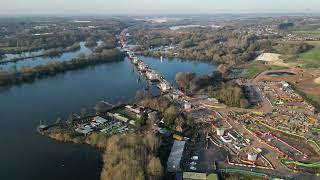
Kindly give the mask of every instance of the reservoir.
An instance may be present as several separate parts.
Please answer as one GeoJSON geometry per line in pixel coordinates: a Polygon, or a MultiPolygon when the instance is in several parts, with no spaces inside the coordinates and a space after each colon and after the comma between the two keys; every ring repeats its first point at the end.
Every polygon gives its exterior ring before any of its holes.
{"type": "MultiPolygon", "coordinates": [[[[99,179],[102,165],[101,154],[98,149],[84,145],[65,144],[54,141],[46,137],[41,136],[36,133],[36,128],[40,120],[48,123],[53,122],[59,117],[66,119],[71,112],[78,113],[81,108],[85,108],[89,111],[93,111],[94,105],[99,101],[104,100],[114,104],[118,103],[133,102],[136,91],[147,88],[152,94],[156,95],[158,91],[156,87],[148,84],[144,78],[139,76],[139,74],[129,60],[125,57],[124,61],[105,64],[78,70],[70,71],[56,76],[38,80],[32,83],[25,83],[9,87],[4,87],[0,88],[0,132],[1,139],[0,158],[0,173],[1,179],[19,180],[24,179],[40,180],[44,179],[53,180],[61,179],[78,180],[99,179]]],[[[163,58],[161,62],[159,58],[147,57],[142,57],[143,61],[162,74],[173,84],[176,73],[182,71],[190,71],[199,74],[210,74],[216,68],[213,64],[197,63],[184,60],[163,58]]]]}

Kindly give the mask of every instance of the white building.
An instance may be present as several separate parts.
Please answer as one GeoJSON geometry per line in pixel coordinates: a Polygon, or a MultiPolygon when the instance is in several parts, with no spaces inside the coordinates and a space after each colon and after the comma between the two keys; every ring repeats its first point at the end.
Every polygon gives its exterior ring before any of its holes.
{"type": "Polygon", "coordinates": [[[252,151],[248,152],[248,160],[251,161],[256,161],[257,159],[257,153],[252,151]]]}
{"type": "Polygon", "coordinates": [[[225,131],[224,128],[217,128],[216,132],[217,130],[217,135],[219,136],[223,136],[225,131]]]}
{"type": "Polygon", "coordinates": [[[186,101],[185,101],[184,105],[184,109],[188,110],[191,109],[192,105],[190,102],[186,101]]]}

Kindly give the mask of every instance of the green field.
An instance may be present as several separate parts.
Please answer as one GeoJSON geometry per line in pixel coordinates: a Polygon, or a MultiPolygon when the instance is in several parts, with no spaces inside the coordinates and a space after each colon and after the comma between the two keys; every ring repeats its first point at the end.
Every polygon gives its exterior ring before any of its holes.
{"type": "Polygon", "coordinates": [[[299,55],[299,58],[303,61],[304,65],[304,67],[309,68],[320,68],[320,48],[314,48],[306,52],[299,55]]]}
{"type": "Polygon", "coordinates": [[[289,68],[284,66],[271,65],[268,67],[272,70],[285,70],[289,68]]]}
{"type": "Polygon", "coordinates": [[[293,33],[297,35],[307,36],[316,37],[320,37],[320,30],[313,30],[309,31],[294,31],[293,33]]]}
{"type": "Polygon", "coordinates": [[[254,62],[255,63],[251,63],[247,68],[245,71],[244,76],[249,79],[253,78],[260,73],[266,71],[268,69],[266,65],[265,67],[265,65],[260,63],[254,62]]]}

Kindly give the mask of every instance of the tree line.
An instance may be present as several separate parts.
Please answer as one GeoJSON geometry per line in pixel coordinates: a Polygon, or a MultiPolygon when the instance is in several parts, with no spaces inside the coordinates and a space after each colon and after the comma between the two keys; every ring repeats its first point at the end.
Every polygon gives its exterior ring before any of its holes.
{"type": "Polygon", "coordinates": [[[53,61],[47,64],[43,65],[39,65],[35,67],[24,67],[20,70],[12,69],[8,71],[4,70],[0,71],[0,86],[14,84],[24,82],[29,82],[34,80],[51,76],[70,70],[80,69],[89,66],[94,66],[94,65],[123,60],[124,56],[118,49],[107,49],[99,53],[94,53],[90,55],[86,56],[82,54],[79,57],[69,61],[65,61],[61,62],[57,61],[53,61]]]}
{"type": "Polygon", "coordinates": [[[208,75],[196,76],[195,73],[187,72],[180,72],[176,74],[176,81],[179,87],[186,93],[190,95],[197,95],[195,94],[207,95],[215,98],[229,106],[236,107],[240,107],[244,108],[249,106],[248,100],[246,98],[242,87],[233,81],[224,81],[222,74],[218,71],[213,71],[212,75],[208,75]]]}
{"type": "Polygon", "coordinates": [[[164,170],[161,164],[161,162],[158,156],[158,151],[160,144],[158,137],[151,133],[144,135],[135,133],[122,136],[118,135],[113,136],[108,140],[105,152],[103,156],[103,160],[104,162],[101,177],[102,180],[111,180],[115,179],[122,180],[132,179],[133,180],[159,180],[162,178],[164,170]]]}

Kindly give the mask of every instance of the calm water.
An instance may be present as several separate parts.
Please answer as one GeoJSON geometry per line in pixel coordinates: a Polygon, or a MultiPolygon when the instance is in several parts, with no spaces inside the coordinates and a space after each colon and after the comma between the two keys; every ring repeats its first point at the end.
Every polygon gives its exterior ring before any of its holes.
{"type": "MultiPolygon", "coordinates": [[[[22,61],[19,61],[11,63],[2,64],[0,65],[0,69],[7,70],[15,67],[18,70],[22,68],[23,67],[35,67],[35,66],[47,64],[47,63],[55,61],[67,61],[77,57],[82,53],[86,55],[90,54],[91,52],[91,50],[85,46],[85,42],[80,42],[80,49],[75,51],[63,53],[61,56],[57,57],[41,57],[29,58],[22,61]]],[[[98,41],[98,46],[102,44],[102,41],[98,41]]]]}
{"type": "MultiPolygon", "coordinates": [[[[113,103],[124,102],[129,102],[133,100],[137,90],[143,89],[148,86],[144,78],[138,79],[139,75],[135,70],[127,58],[121,62],[101,65],[91,68],[68,72],[67,73],[41,80],[38,80],[31,84],[24,84],[7,88],[0,89],[0,134],[1,138],[0,159],[0,179],[10,180],[21,179],[25,179],[40,180],[44,179],[55,180],[59,179],[78,180],[99,179],[101,167],[101,154],[94,148],[83,145],[61,144],[42,136],[38,135],[35,129],[41,119],[47,122],[55,121],[57,117],[66,118],[70,112],[79,112],[82,107],[92,110],[96,102],[103,100],[113,103]]],[[[176,72],[183,71],[193,71],[199,74],[211,73],[216,66],[199,63],[201,64],[175,59],[171,60],[163,59],[162,63],[158,58],[143,57],[144,61],[149,64],[160,72],[172,82],[176,72]]],[[[157,94],[157,89],[151,85],[149,89],[153,94],[157,94]]]]}
{"type": "Polygon", "coordinates": [[[0,60],[4,61],[11,60],[15,58],[24,57],[28,57],[33,56],[40,55],[42,54],[44,50],[42,49],[40,50],[25,52],[23,52],[19,54],[13,54],[9,53],[3,54],[6,56],[0,60]]]}

